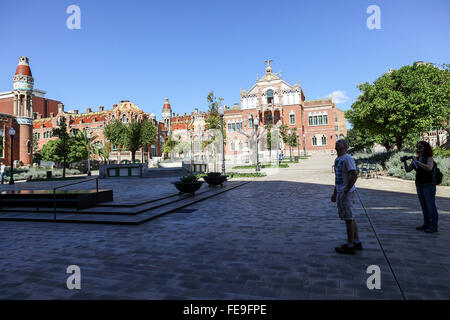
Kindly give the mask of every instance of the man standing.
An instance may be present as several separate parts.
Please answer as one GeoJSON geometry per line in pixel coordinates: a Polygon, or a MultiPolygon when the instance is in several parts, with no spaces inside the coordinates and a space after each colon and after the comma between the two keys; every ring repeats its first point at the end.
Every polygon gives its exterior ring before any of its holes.
{"type": "Polygon", "coordinates": [[[355,250],[362,250],[362,245],[359,239],[357,228],[357,225],[353,218],[352,211],[353,204],[355,197],[355,183],[357,179],[356,165],[354,159],[348,154],[346,152],[348,148],[348,142],[342,139],[336,142],[335,147],[337,153],[337,157],[335,160],[335,186],[331,201],[337,203],[338,212],[341,219],[345,220],[347,233],[347,243],[335,248],[336,252],[346,254],[355,254],[355,250]]]}
{"type": "Polygon", "coordinates": [[[0,172],[1,180],[1,184],[4,184],[5,166],[6,167],[3,162],[0,162],[0,172]]]}

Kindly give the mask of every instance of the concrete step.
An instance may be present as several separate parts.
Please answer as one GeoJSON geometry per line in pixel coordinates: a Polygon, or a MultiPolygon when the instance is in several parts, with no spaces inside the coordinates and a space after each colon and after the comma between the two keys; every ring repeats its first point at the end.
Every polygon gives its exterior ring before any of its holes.
{"type": "Polygon", "coordinates": [[[78,212],[69,211],[65,212],[61,211],[57,213],[55,221],[52,212],[8,212],[6,211],[0,212],[0,220],[9,221],[24,221],[47,222],[82,223],[99,224],[110,224],[133,225],[137,225],[189,206],[193,204],[207,199],[249,183],[249,181],[237,181],[233,182],[228,182],[223,188],[207,188],[193,196],[184,196],[174,201],[168,201],[162,198],[161,203],[149,202],[150,207],[145,207],[146,205],[139,206],[135,208],[136,210],[113,214],[113,211],[107,212],[94,212],[88,213],[83,210],[85,214],[78,212]]]}

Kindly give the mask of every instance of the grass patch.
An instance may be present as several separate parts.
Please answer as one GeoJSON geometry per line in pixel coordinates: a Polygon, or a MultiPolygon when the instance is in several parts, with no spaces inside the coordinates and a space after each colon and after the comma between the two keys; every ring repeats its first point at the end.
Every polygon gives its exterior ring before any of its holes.
{"type": "Polygon", "coordinates": [[[226,174],[228,177],[229,178],[249,177],[263,177],[267,175],[265,173],[261,173],[257,172],[259,173],[226,173],[226,174]]]}
{"type": "MultiPolygon", "coordinates": [[[[237,166],[231,168],[233,169],[256,169],[256,165],[250,165],[246,166],[237,166]]],[[[276,165],[266,164],[262,164],[261,163],[260,168],[274,168],[278,167],[276,165]]],[[[290,166],[287,164],[280,164],[279,167],[282,168],[286,168],[290,166]]]]}

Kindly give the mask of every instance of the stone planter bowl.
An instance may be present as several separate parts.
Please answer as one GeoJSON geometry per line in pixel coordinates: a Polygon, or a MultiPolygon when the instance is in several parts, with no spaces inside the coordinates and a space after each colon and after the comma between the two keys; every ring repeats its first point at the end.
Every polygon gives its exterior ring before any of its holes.
{"type": "Polygon", "coordinates": [[[185,193],[189,193],[193,195],[194,195],[197,190],[199,190],[203,183],[203,181],[197,181],[193,182],[172,182],[179,191],[179,194],[185,193]]]}
{"type": "Polygon", "coordinates": [[[210,187],[215,186],[219,186],[217,185],[223,186],[223,182],[227,180],[227,176],[225,175],[221,175],[219,176],[203,176],[202,178],[207,182],[210,187]]]}

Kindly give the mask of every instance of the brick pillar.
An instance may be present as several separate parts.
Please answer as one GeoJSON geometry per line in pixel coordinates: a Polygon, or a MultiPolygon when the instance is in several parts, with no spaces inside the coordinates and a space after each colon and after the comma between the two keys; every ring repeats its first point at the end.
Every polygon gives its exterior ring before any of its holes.
{"type": "Polygon", "coordinates": [[[22,124],[20,125],[19,126],[19,132],[18,139],[15,138],[15,142],[14,147],[19,149],[19,158],[15,160],[20,160],[23,164],[24,165],[32,164],[32,126],[26,124],[22,124]],[[31,145],[30,148],[30,153],[28,153],[28,143],[29,141],[31,145]]]}

